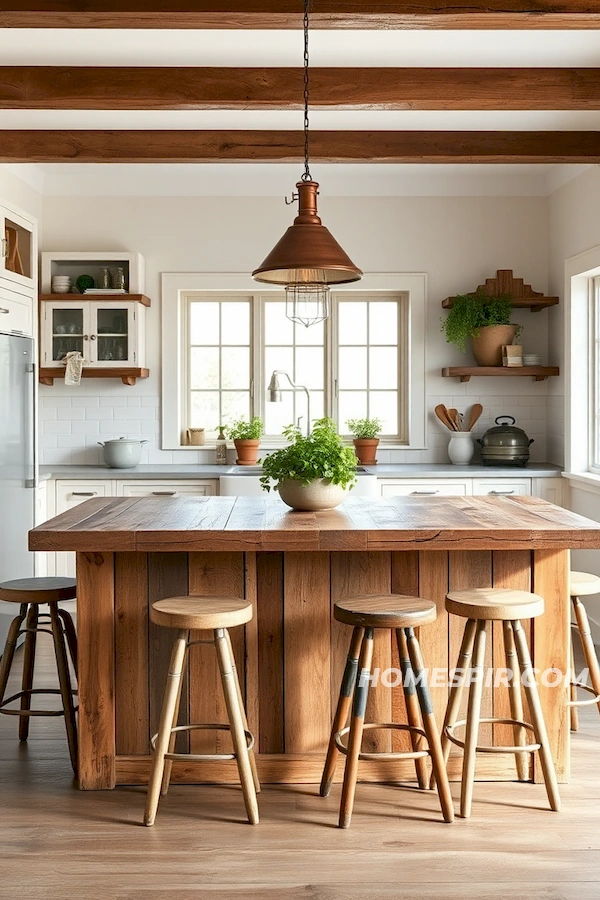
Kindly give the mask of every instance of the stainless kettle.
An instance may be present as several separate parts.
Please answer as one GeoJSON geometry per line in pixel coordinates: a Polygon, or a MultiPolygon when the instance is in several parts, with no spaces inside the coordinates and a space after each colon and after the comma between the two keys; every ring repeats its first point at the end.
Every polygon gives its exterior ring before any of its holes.
{"type": "Polygon", "coordinates": [[[527,466],[530,454],[529,448],[534,439],[529,439],[525,432],[520,428],[515,426],[515,419],[511,416],[500,416],[495,419],[496,426],[488,429],[484,434],[482,438],[477,440],[481,447],[482,462],[484,466],[515,466],[522,467],[527,466]],[[509,420],[508,423],[501,420],[509,420]]]}

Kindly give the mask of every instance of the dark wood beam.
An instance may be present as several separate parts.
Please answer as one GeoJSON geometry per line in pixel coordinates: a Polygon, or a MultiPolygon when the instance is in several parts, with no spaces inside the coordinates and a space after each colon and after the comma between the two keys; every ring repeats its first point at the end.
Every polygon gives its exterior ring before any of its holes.
{"type": "MultiPolygon", "coordinates": [[[[80,131],[6,130],[0,132],[0,162],[9,163],[37,162],[130,163],[259,162],[287,162],[300,163],[303,157],[303,137],[301,131],[80,131]]],[[[404,131],[391,132],[369,131],[318,131],[311,134],[311,161],[316,162],[452,163],[600,163],[600,132],[492,132],[404,131]]]]}
{"type": "MultiPolygon", "coordinates": [[[[209,109],[295,109],[302,106],[302,69],[295,68],[128,67],[0,66],[0,109],[141,109],[164,110],[209,109]]],[[[443,110],[600,110],[600,68],[312,68],[310,106],[342,109],[443,110]]]]}
{"type": "MultiPolygon", "coordinates": [[[[174,0],[37,0],[6,0],[0,13],[0,28],[55,28],[262,29],[301,28],[300,0],[174,0]]],[[[467,2],[451,0],[371,0],[318,0],[311,15],[311,28],[369,29],[414,28],[479,29],[538,29],[542,28],[585,29],[600,27],[600,0],[471,0],[467,2]]]]}

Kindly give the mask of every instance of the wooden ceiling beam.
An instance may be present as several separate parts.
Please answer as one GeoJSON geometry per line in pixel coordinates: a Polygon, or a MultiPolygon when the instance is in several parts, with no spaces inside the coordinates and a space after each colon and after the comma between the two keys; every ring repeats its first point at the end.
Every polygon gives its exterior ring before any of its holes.
{"type": "MultiPolygon", "coordinates": [[[[174,0],[36,0],[7,0],[0,11],[0,27],[11,28],[234,29],[285,29],[302,27],[298,0],[174,0]]],[[[587,29],[600,27],[600,0],[472,0],[462,3],[458,0],[372,0],[367,4],[362,0],[320,0],[311,14],[311,27],[343,29],[425,29],[587,29]]]]}
{"type": "MultiPolygon", "coordinates": [[[[0,132],[0,163],[40,162],[45,163],[168,163],[223,162],[301,162],[303,157],[303,136],[301,131],[143,131],[84,131],[6,130],[0,132]]],[[[312,162],[449,163],[600,163],[600,132],[542,132],[354,131],[318,131],[311,133],[310,148],[312,162]]]]}
{"type": "MultiPolygon", "coordinates": [[[[302,68],[126,67],[0,66],[0,109],[100,109],[123,110],[297,109],[302,107],[302,68]]],[[[600,68],[312,68],[311,73],[310,107],[348,109],[440,110],[600,110],[600,68]]]]}

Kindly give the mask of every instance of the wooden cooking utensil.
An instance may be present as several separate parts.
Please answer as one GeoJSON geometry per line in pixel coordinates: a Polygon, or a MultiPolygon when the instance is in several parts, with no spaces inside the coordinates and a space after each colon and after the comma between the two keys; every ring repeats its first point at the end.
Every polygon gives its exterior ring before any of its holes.
{"type": "Polygon", "coordinates": [[[449,408],[447,411],[450,419],[452,422],[454,427],[453,430],[457,431],[461,431],[460,418],[457,409],[453,408],[449,408]]]}
{"type": "Polygon", "coordinates": [[[438,418],[449,430],[453,431],[457,430],[454,422],[451,418],[447,409],[444,404],[438,404],[435,408],[435,413],[438,418]]]}
{"type": "Polygon", "coordinates": [[[467,431],[471,431],[474,426],[481,415],[483,411],[483,406],[479,403],[475,403],[472,407],[469,414],[469,418],[468,422],[467,431]]]}

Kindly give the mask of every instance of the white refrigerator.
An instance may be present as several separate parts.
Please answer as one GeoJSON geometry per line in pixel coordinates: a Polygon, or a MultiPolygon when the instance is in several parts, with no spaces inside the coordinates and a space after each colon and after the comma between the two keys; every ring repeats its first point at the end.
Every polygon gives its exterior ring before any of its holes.
{"type": "MultiPolygon", "coordinates": [[[[35,452],[34,393],[34,347],[32,338],[0,333],[0,581],[34,576],[34,554],[28,550],[28,533],[34,522],[36,475],[35,452]]],[[[16,605],[0,602],[0,654],[3,648],[11,618],[15,615],[16,605]]]]}

